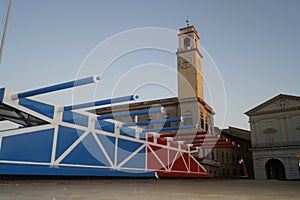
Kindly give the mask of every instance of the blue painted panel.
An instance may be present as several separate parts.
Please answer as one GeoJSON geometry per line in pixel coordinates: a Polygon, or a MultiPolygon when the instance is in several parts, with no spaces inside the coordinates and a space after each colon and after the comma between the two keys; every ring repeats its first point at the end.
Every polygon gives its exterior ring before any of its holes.
{"type": "Polygon", "coordinates": [[[135,130],[131,128],[124,127],[120,129],[120,135],[122,135],[130,137],[135,138],[135,135],[136,131],[135,130]]]}
{"type": "Polygon", "coordinates": [[[63,113],[63,121],[66,122],[79,125],[83,126],[88,127],[88,122],[89,120],[87,115],[80,114],[75,112],[69,111],[67,111],[63,113]]]}
{"type": "Polygon", "coordinates": [[[70,146],[81,136],[84,131],[78,130],[79,129],[70,128],[62,126],[59,126],[57,141],[56,155],[56,159],[57,158],[70,146]]]}
{"type": "Polygon", "coordinates": [[[0,104],[3,100],[4,96],[5,88],[0,88],[0,104]]]}
{"type": "Polygon", "coordinates": [[[123,167],[132,168],[136,168],[145,169],[146,151],[144,147],[142,150],[137,153],[139,154],[137,154],[127,162],[123,165],[123,167]]]}
{"type": "Polygon", "coordinates": [[[142,145],[144,145],[143,144],[135,142],[122,139],[119,138],[118,140],[118,144],[117,159],[117,163],[119,164],[121,162],[130,155],[142,145]]]}
{"type": "Polygon", "coordinates": [[[61,163],[68,164],[74,164],[91,165],[106,166],[110,166],[102,151],[96,142],[96,141],[92,135],[93,134],[88,134],[83,140],[83,141],[78,144],[62,161],[61,163]]]}
{"type": "Polygon", "coordinates": [[[19,104],[30,109],[35,111],[50,118],[53,118],[54,112],[54,106],[47,104],[43,103],[33,100],[25,98],[21,98],[20,100],[19,98],[19,104]]]}
{"type": "Polygon", "coordinates": [[[98,120],[100,121],[96,121],[95,125],[95,129],[101,130],[112,133],[115,133],[115,124],[113,123],[102,120],[98,120]]]}
{"type": "Polygon", "coordinates": [[[141,171],[134,170],[118,171],[111,169],[88,168],[78,167],[59,167],[55,168],[47,166],[35,165],[28,165],[10,164],[6,164],[0,163],[0,174],[3,175],[39,175],[62,176],[85,176],[120,177],[155,177],[155,173],[153,172],[145,172],[141,173],[141,171]]]}
{"type": "Polygon", "coordinates": [[[116,141],[115,137],[108,136],[99,134],[97,134],[98,137],[104,147],[112,162],[114,163],[115,153],[115,139],[116,141]]]}
{"type": "Polygon", "coordinates": [[[146,140],[147,136],[147,133],[143,132],[141,133],[140,134],[140,139],[142,140],[146,140]]]}
{"type": "Polygon", "coordinates": [[[0,159],[3,160],[25,161],[40,162],[50,162],[51,159],[52,145],[54,129],[50,129],[46,130],[28,133],[11,136],[5,137],[2,140],[2,146],[0,152],[0,159]]]}

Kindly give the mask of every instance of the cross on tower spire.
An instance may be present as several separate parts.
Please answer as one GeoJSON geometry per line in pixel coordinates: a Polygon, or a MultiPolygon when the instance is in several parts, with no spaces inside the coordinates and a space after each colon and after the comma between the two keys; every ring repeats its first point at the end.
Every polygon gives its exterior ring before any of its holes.
{"type": "Polygon", "coordinates": [[[189,24],[189,16],[187,16],[187,18],[185,22],[186,22],[188,28],[189,24]]]}

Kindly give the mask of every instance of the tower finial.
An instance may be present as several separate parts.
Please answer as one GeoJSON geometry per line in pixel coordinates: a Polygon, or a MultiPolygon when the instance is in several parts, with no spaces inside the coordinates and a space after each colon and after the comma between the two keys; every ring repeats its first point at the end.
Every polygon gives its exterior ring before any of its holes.
{"type": "Polygon", "coordinates": [[[186,21],[185,21],[187,25],[188,28],[189,24],[189,16],[187,16],[186,21]]]}

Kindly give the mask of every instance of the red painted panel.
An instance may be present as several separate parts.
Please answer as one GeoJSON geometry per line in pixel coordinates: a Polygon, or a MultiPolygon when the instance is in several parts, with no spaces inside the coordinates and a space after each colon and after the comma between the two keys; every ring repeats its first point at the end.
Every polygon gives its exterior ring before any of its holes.
{"type": "Polygon", "coordinates": [[[195,161],[195,160],[191,158],[190,161],[190,170],[193,172],[199,172],[199,163],[195,161]]]}
{"type": "Polygon", "coordinates": [[[149,142],[154,142],[154,136],[153,135],[149,135],[147,139],[149,142]]]}
{"type": "Polygon", "coordinates": [[[167,145],[167,139],[165,138],[157,138],[157,142],[158,144],[167,145]]]}
{"type": "Polygon", "coordinates": [[[187,133],[173,133],[167,134],[163,134],[159,137],[176,137],[181,136],[179,137],[184,136],[182,137],[187,136],[192,136],[201,135],[205,135],[208,133],[206,132],[191,132],[187,133]]]}
{"type": "Polygon", "coordinates": [[[181,149],[186,150],[188,150],[188,145],[184,144],[182,144],[181,147],[181,149]]]}
{"type": "Polygon", "coordinates": [[[177,153],[178,152],[174,150],[170,150],[169,148],[169,153],[170,165],[169,165],[170,167],[175,159],[175,157],[177,153]]]}
{"type": "MultiPolygon", "coordinates": [[[[152,150],[155,151],[156,156],[157,155],[164,165],[165,166],[167,166],[171,163],[168,163],[168,150],[165,148],[163,148],[155,146],[151,146],[152,150]]],[[[170,162],[172,162],[171,160],[170,162]]]]}
{"type": "Polygon", "coordinates": [[[183,157],[186,164],[188,168],[187,170],[189,170],[190,166],[189,164],[190,160],[190,155],[187,153],[183,153],[183,157]]]}
{"type": "Polygon", "coordinates": [[[147,169],[152,170],[164,169],[162,164],[160,163],[152,152],[148,146],[147,148],[147,169]]]}
{"type": "Polygon", "coordinates": [[[191,152],[192,151],[195,151],[196,149],[196,147],[190,147],[191,152]]]}
{"type": "Polygon", "coordinates": [[[178,142],[176,142],[172,141],[171,143],[170,141],[170,146],[174,148],[178,148],[178,142]]]}
{"type": "Polygon", "coordinates": [[[176,161],[175,161],[171,170],[180,171],[188,171],[188,169],[187,169],[183,160],[183,158],[179,153],[176,158],[176,161]]]}

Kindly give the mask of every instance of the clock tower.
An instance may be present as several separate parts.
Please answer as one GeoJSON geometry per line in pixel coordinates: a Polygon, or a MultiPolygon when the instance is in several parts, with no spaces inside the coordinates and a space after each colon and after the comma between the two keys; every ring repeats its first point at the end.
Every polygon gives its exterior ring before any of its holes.
{"type": "Polygon", "coordinates": [[[180,33],[178,35],[179,43],[179,47],[177,51],[177,59],[178,81],[178,99],[195,98],[199,98],[202,100],[204,99],[203,92],[202,64],[202,56],[200,50],[199,37],[197,31],[194,26],[189,26],[189,23],[186,27],[180,29],[180,33]]]}

